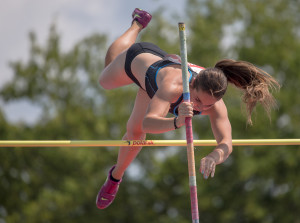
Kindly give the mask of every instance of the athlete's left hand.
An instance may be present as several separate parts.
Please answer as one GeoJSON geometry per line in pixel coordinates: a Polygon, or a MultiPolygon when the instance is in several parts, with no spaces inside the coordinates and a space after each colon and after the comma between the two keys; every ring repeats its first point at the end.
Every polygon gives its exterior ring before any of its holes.
{"type": "Polygon", "coordinates": [[[211,174],[211,177],[214,177],[216,165],[216,162],[213,157],[209,156],[207,156],[201,159],[200,172],[200,173],[204,175],[203,176],[206,180],[211,174]]]}

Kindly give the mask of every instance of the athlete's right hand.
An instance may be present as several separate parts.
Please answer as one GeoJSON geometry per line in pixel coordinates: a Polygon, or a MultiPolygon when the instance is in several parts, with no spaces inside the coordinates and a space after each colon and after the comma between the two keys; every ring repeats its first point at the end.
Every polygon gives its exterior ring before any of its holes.
{"type": "Polygon", "coordinates": [[[185,118],[188,117],[193,117],[193,104],[190,102],[183,102],[179,105],[178,112],[177,126],[180,127],[184,125],[185,125],[185,118]]]}

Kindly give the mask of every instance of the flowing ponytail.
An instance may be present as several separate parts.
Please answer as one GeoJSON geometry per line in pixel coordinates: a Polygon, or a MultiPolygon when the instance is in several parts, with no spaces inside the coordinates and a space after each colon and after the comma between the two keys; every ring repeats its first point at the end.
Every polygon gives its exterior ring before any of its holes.
{"type": "Polygon", "coordinates": [[[273,90],[278,90],[280,87],[279,83],[270,75],[266,72],[256,67],[252,64],[247,62],[226,59],[216,62],[215,68],[222,70],[227,78],[228,82],[233,84],[244,92],[243,101],[246,105],[248,116],[248,122],[250,125],[252,124],[251,115],[257,103],[260,102],[266,111],[269,116],[272,108],[276,107],[276,102],[270,91],[273,90]]]}

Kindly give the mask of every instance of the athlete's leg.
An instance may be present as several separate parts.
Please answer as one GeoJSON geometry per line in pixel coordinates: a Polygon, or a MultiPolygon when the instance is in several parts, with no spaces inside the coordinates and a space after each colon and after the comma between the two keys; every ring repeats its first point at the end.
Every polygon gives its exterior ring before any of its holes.
{"type": "Polygon", "coordinates": [[[135,43],[137,37],[140,31],[147,26],[150,21],[152,17],[149,13],[143,10],[137,8],[133,11],[132,16],[133,20],[130,28],[122,35],[115,41],[112,43],[107,52],[105,60],[105,67],[109,64],[122,52],[127,49],[134,43],[135,43]]]}
{"type": "MultiPolygon", "coordinates": [[[[139,89],[135,102],[134,108],[130,117],[127,124],[127,131],[123,138],[125,140],[143,140],[146,138],[146,134],[142,130],[142,123],[147,110],[150,99],[145,91],[141,89],[139,89]]],[[[142,147],[138,147],[134,146],[134,147],[120,147],[117,163],[115,168],[112,173],[112,176],[116,179],[121,179],[125,171],[130,164],[135,158],[141,150],[142,147]]]]}
{"type": "Polygon", "coordinates": [[[135,43],[136,40],[138,35],[143,28],[141,24],[140,25],[137,21],[133,21],[132,25],[131,26],[128,30],[126,30],[124,34],[123,34],[112,43],[109,48],[106,55],[105,60],[105,67],[109,65],[119,54],[128,49],[131,45],[135,43]]]}
{"type": "Polygon", "coordinates": [[[124,69],[127,50],[132,44],[134,44],[139,33],[143,28],[145,28],[150,21],[152,17],[150,14],[145,11],[139,9],[135,9],[132,15],[133,21],[129,29],[122,35],[116,40],[112,43],[107,52],[105,60],[105,68],[100,75],[99,82],[102,87],[106,89],[111,89],[126,85],[133,83],[133,82],[126,74],[124,69]]]}
{"type": "Polygon", "coordinates": [[[125,63],[126,55],[127,51],[124,51],[115,58],[102,72],[99,79],[99,84],[105,89],[112,89],[127,85],[134,83],[133,82],[127,75],[125,71],[125,63]]]}
{"type": "Polygon", "coordinates": [[[141,29],[140,29],[138,24],[135,20],[131,27],[118,39],[111,45],[106,56],[106,66],[100,75],[99,82],[102,87],[106,89],[112,89],[123,86],[128,85],[134,83],[127,75],[125,71],[125,62],[127,50],[135,41],[137,36],[141,29]]]}
{"type": "MultiPolygon", "coordinates": [[[[106,180],[104,184],[101,188],[97,196],[96,201],[97,206],[99,209],[103,209],[109,206],[113,201],[118,191],[119,186],[122,180],[121,180],[124,173],[127,168],[141,150],[141,147],[121,147],[119,151],[118,159],[116,165],[112,167],[106,180]],[[114,179],[120,180],[117,183],[114,179]]],[[[127,124],[127,131],[123,139],[133,140],[136,139],[145,139],[146,134],[142,130],[142,122],[148,106],[150,99],[146,93],[140,88],[135,101],[134,109],[127,124]]]]}

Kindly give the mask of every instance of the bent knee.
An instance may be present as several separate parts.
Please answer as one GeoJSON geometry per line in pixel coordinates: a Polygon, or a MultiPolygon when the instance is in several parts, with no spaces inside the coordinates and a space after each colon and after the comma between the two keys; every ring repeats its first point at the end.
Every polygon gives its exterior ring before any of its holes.
{"type": "Polygon", "coordinates": [[[101,74],[99,78],[99,83],[101,87],[107,90],[109,90],[113,88],[113,87],[109,82],[109,81],[105,79],[108,79],[101,74]]]}
{"type": "Polygon", "coordinates": [[[134,140],[144,140],[146,137],[146,133],[141,130],[143,129],[139,128],[131,128],[128,124],[127,127],[127,133],[126,133],[128,138],[134,140]]]}
{"type": "Polygon", "coordinates": [[[107,90],[113,89],[116,88],[114,78],[113,80],[114,75],[113,71],[112,71],[109,69],[105,68],[101,73],[98,81],[101,87],[107,90]]]}

